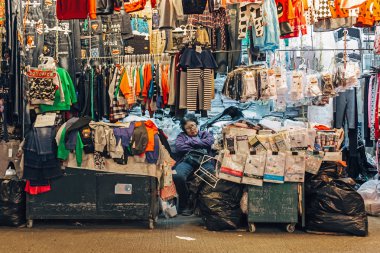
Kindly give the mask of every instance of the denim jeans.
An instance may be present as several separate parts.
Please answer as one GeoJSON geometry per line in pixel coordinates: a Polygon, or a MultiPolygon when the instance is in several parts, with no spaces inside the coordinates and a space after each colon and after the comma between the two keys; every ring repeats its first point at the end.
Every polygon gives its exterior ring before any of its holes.
{"type": "MultiPolygon", "coordinates": [[[[173,174],[173,178],[179,198],[179,204],[180,208],[184,208],[187,206],[189,198],[189,190],[187,185],[187,181],[192,174],[194,173],[197,168],[195,168],[191,165],[190,164],[185,162],[181,162],[175,166],[176,174],[173,174]]],[[[214,171],[214,165],[210,162],[209,162],[202,165],[205,169],[211,172],[214,171]]]]}
{"type": "Polygon", "coordinates": [[[38,58],[42,52],[43,48],[44,38],[44,33],[38,33],[36,27],[37,22],[42,22],[43,20],[43,16],[42,12],[40,8],[31,8],[28,14],[27,19],[31,23],[26,25],[25,32],[26,41],[28,42],[28,40],[32,40],[34,45],[27,51],[26,56],[26,64],[35,67],[38,65],[38,58]]]}
{"type": "Polygon", "coordinates": [[[54,133],[55,132],[53,127],[42,127],[40,128],[33,128],[34,133],[34,137],[37,149],[37,153],[40,155],[47,155],[54,154],[54,151],[52,147],[52,143],[54,139],[55,138],[54,133]]]}
{"type": "Polygon", "coordinates": [[[241,40],[238,40],[238,30],[239,24],[238,19],[239,21],[240,12],[239,14],[240,8],[236,5],[230,5],[233,10],[231,16],[231,23],[229,27],[228,25],[229,31],[229,36],[231,48],[234,52],[230,52],[228,56],[228,69],[231,70],[235,68],[233,67],[240,65],[242,52],[240,52],[241,48],[241,40]]]}

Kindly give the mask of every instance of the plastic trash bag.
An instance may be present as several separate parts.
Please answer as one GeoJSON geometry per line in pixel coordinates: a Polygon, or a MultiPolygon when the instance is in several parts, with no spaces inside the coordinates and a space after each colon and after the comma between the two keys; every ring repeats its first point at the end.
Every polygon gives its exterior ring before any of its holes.
{"type": "Polygon", "coordinates": [[[163,200],[162,198],[159,199],[160,203],[160,207],[166,219],[171,218],[172,218],[177,216],[177,212],[176,199],[167,200],[163,200]]]}
{"type": "Polygon", "coordinates": [[[217,185],[215,189],[205,183],[199,194],[198,201],[198,205],[201,212],[202,218],[204,222],[207,229],[213,231],[230,230],[237,229],[240,223],[242,212],[240,208],[240,201],[242,197],[242,185],[227,181],[223,180],[219,180],[217,185]]]}
{"type": "Polygon", "coordinates": [[[366,236],[368,233],[368,222],[363,199],[354,189],[353,186],[355,183],[351,178],[338,178],[338,175],[332,175],[332,170],[325,171],[321,168],[321,173],[311,178],[306,183],[306,230],[325,232],[346,233],[361,236],[366,236]]]}
{"type": "Polygon", "coordinates": [[[380,215],[380,181],[378,180],[370,180],[365,183],[358,189],[358,193],[361,195],[364,200],[366,212],[371,215],[375,215],[376,216],[380,215]]]}
{"type": "Polygon", "coordinates": [[[0,226],[13,226],[17,227],[25,224],[26,200],[26,195],[24,190],[25,186],[25,182],[16,178],[12,179],[0,179],[0,226]]]}

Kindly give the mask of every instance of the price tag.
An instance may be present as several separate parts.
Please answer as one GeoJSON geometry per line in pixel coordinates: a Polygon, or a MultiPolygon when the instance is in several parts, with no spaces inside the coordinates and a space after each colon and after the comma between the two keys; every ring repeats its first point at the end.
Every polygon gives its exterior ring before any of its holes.
{"type": "Polygon", "coordinates": [[[39,114],[41,115],[37,115],[36,121],[34,127],[41,127],[54,126],[56,117],[56,113],[46,113],[45,115],[39,114]]]}

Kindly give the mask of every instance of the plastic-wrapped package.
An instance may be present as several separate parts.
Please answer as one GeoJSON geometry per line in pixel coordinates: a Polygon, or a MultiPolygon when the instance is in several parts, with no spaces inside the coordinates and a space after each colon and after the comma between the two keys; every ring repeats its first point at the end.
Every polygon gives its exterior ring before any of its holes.
{"type": "Polygon", "coordinates": [[[357,192],[361,195],[364,200],[365,205],[365,209],[368,214],[378,216],[380,215],[380,180],[370,180],[365,183],[359,188],[357,192]]]}
{"type": "Polygon", "coordinates": [[[312,174],[318,174],[318,172],[320,168],[323,161],[324,153],[325,152],[317,151],[308,151],[310,150],[306,151],[305,162],[305,171],[312,174]]]}
{"type": "Polygon", "coordinates": [[[249,143],[252,147],[252,151],[253,150],[259,153],[260,152],[265,152],[267,149],[260,141],[258,138],[258,136],[254,136],[249,139],[249,143]]]}
{"type": "Polygon", "coordinates": [[[275,101],[275,111],[285,111],[286,109],[286,98],[288,91],[288,89],[286,81],[286,75],[282,69],[281,68],[277,68],[275,71],[275,76],[276,88],[277,98],[275,101]]]}
{"type": "Polygon", "coordinates": [[[160,204],[161,210],[162,210],[165,217],[166,218],[172,218],[176,216],[177,216],[177,209],[175,204],[175,200],[169,200],[167,201],[160,198],[160,204]]]}
{"type": "Polygon", "coordinates": [[[264,182],[280,183],[284,183],[285,162],[286,160],[286,153],[282,152],[277,152],[267,151],[266,166],[265,164],[264,176],[263,178],[264,182]]]}
{"type": "Polygon", "coordinates": [[[307,75],[306,78],[307,82],[306,80],[307,85],[306,90],[306,97],[312,97],[321,96],[322,94],[322,92],[319,86],[318,77],[315,75],[307,75]]]}
{"type": "Polygon", "coordinates": [[[236,136],[236,144],[238,153],[249,153],[249,148],[248,137],[247,135],[244,135],[240,136],[236,136]]]}
{"type": "Polygon", "coordinates": [[[276,146],[278,151],[285,151],[290,149],[290,148],[286,132],[282,132],[280,133],[279,133],[272,135],[273,142],[274,142],[276,146]]]}
{"type": "Polygon", "coordinates": [[[225,180],[233,182],[240,183],[242,178],[245,165],[247,156],[247,154],[243,153],[235,154],[231,154],[229,150],[224,150],[221,155],[221,166],[219,172],[218,177],[225,180]]]}
{"type": "Polygon", "coordinates": [[[302,152],[295,152],[287,151],[286,153],[286,157],[285,178],[285,182],[304,182],[305,176],[305,154],[302,152]]]}
{"type": "Polygon", "coordinates": [[[276,99],[277,97],[277,93],[276,76],[275,71],[271,70],[268,71],[269,75],[268,79],[269,81],[269,90],[270,98],[272,99],[276,99]]]}
{"type": "Polygon", "coordinates": [[[263,184],[263,179],[265,167],[266,157],[266,152],[260,152],[262,153],[251,154],[247,156],[247,160],[245,164],[244,172],[243,177],[241,182],[244,184],[260,186],[264,185],[263,184]]]}
{"type": "Polygon", "coordinates": [[[298,130],[290,131],[288,133],[289,139],[289,143],[291,150],[302,150],[306,149],[308,145],[307,130],[308,129],[296,129],[298,130]]]}
{"type": "Polygon", "coordinates": [[[296,101],[300,100],[304,98],[303,89],[303,72],[301,71],[293,71],[292,76],[292,81],[290,91],[290,97],[292,101],[296,101]]]}

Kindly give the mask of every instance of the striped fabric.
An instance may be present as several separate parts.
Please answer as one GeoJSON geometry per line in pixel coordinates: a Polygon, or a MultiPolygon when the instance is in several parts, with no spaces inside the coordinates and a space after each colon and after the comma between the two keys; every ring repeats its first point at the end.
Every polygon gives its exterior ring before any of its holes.
{"type": "Polygon", "coordinates": [[[186,87],[186,106],[189,111],[195,111],[199,109],[202,110],[211,110],[211,104],[213,81],[213,69],[203,69],[205,70],[197,69],[193,69],[187,68],[186,87]]]}
{"type": "Polygon", "coordinates": [[[187,109],[190,111],[196,111],[197,109],[197,104],[198,90],[200,79],[201,71],[202,70],[198,68],[194,69],[188,68],[187,71],[187,84],[186,88],[187,94],[187,109]]]}
{"type": "Polygon", "coordinates": [[[204,89],[199,91],[200,100],[200,104],[199,109],[204,110],[211,110],[211,109],[212,89],[213,89],[212,84],[214,79],[213,78],[213,70],[211,69],[204,69],[203,72],[203,79],[200,86],[200,87],[204,89]]]}

